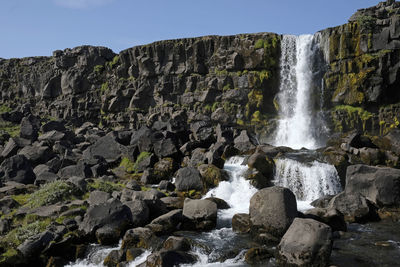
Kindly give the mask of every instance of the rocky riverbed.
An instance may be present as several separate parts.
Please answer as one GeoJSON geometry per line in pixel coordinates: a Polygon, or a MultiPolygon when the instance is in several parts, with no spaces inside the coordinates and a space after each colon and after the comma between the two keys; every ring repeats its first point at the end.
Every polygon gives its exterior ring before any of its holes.
{"type": "Polygon", "coordinates": [[[54,52],[52,57],[0,60],[0,266],[57,266],[94,264],[108,266],[238,265],[275,266],[368,266],[372,265],[393,266],[398,262],[399,237],[397,233],[400,215],[400,95],[398,90],[400,82],[400,3],[389,0],[373,7],[357,11],[345,25],[323,30],[315,35],[299,38],[269,33],[217,36],[164,41],[125,50],[117,55],[107,48],[86,46],[54,52]],[[302,110],[302,119],[318,118],[317,128],[302,127],[302,139],[319,146],[314,150],[292,148],[273,144],[277,126],[285,130],[279,139],[285,140],[289,131],[297,148],[302,146],[296,138],[299,129],[291,125],[298,120],[286,120],[292,113],[279,91],[282,83],[282,55],[295,53],[297,46],[309,49],[301,58],[301,73],[292,78],[301,81],[307,95],[307,109],[302,110]],[[285,50],[285,43],[294,47],[285,50]]]}

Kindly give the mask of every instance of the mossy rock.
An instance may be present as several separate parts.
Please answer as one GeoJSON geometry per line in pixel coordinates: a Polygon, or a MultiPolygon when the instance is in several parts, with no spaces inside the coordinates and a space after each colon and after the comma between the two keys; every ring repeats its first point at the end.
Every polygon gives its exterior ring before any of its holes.
{"type": "Polygon", "coordinates": [[[220,169],[214,165],[210,164],[203,164],[198,167],[198,169],[203,179],[204,183],[204,187],[208,189],[210,188],[217,187],[221,181],[224,181],[229,180],[229,176],[225,170],[220,169]]]}

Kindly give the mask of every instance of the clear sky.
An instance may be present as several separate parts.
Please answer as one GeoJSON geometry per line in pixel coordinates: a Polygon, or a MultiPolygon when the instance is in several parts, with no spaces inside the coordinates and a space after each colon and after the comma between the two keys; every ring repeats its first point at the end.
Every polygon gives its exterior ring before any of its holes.
{"type": "Polygon", "coordinates": [[[274,32],[282,34],[297,34],[312,33],[325,28],[344,24],[357,9],[368,7],[377,4],[379,0],[0,0],[0,57],[4,58],[34,56],[50,56],[54,50],[69,48],[81,45],[92,45],[107,46],[116,52],[134,46],[148,43],[159,40],[208,35],[228,35],[241,33],[274,32]]]}

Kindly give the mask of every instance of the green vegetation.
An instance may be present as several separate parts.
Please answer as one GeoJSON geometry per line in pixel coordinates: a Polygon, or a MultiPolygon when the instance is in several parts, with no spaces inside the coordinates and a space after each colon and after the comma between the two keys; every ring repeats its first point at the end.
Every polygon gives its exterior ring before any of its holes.
{"type": "Polygon", "coordinates": [[[103,94],[109,90],[109,86],[108,82],[106,82],[102,84],[100,90],[101,93],[103,94]]]}
{"type": "Polygon", "coordinates": [[[128,157],[123,157],[121,161],[119,166],[124,168],[127,173],[133,173],[135,172],[134,165],[135,167],[135,163],[131,161],[128,157]]]}
{"type": "Polygon", "coordinates": [[[104,66],[102,65],[98,65],[94,66],[94,67],[93,71],[97,74],[99,74],[103,72],[104,68],[104,66]]]}
{"type": "Polygon", "coordinates": [[[107,65],[110,66],[108,67],[112,69],[114,66],[118,64],[120,59],[118,55],[116,55],[113,59],[112,61],[108,62],[107,61],[107,65]]]}
{"type": "Polygon", "coordinates": [[[127,173],[137,173],[139,164],[145,159],[151,155],[151,153],[147,152],[141,152],[134,163],[129,158],[125,157],[123,157],[121,161],[119,166],[124,168],[127,173]]]}
{"type": "Polygon", "coordinates": [[[48,219],[36,221],[29,223],[24,223],[20,226],[15,228],[12,230],[6,235],[3,238],[0,242],[6,246],[7,247],[13,247],[15,248],[24,242],[25,240],[43,232],[51,222],[51,218],[46,218],[48,219]]]}
{"type": "Polygon", "coordinates": [[[14,124],[10,122],[5,122],[7,121],[0,120],[0,130],[2,130],[6,132],[12,137],[14,137],[19,136],[20,132],[20,125],[18,124],[14,124]]]}
{"type": "Polygon", "coordinates": [[[347,128],[354,129],[358,124],[360,121],[362,124],[364,132],[365,130],[366,122],[372,118],[373,114],[372,113],[367,111],[360,107],[356,107],[348,105],[340,105],[335,107],[333,113],[333,119],[335,127],[335,130],[339,131],[343,131],[343,123],[345,123],[347,127],[347,128]],[[334,114],[338,112],[344,113],[343,112],[347,115],[347,116],[343,122],[336,119],[335,118],[334,114]]]}
{"type": "Polygon", "coordinates": [[[376,24],[376,19],[370,16],[367,16],[363,15],[365,16],[360,16],[357,18],[357,22],[363,30],[364,29],[365,29],[369,31],[372,31],[376,24]]]}
{"type": "Polygon", "coordinates": [[[50,183],[45,184],[38,190],[31,194],[26,197],[28,197],[25,205],[28,207],[33,208],[54,204],[60,201],[73,199],[72,198],[78,194],[77,189],[72,185],[63,181],[55,181],[50,183]]]}
{"type": "Polygon", "coordinates": [[[3,113],[12,111],[12,110],[8,105],[4,104],[2,105],[0,105],[0,113],[3,113]]]}

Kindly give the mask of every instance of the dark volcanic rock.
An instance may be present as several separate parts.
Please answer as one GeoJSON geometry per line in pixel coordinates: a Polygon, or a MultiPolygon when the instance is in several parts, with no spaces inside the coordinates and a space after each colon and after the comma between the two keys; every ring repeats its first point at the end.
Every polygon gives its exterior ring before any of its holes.
{"type": "Polygon", "coordinates": [[[216,225],[217,211],[217,206],[214,202],[207,200],[197,200],[185,199],[183,210],[183,217],[187,220],[186,227],[190,229],[203,230],[209,230],[213,229],[216,225]]]}
{"type": "Polygon", "coordinates": [[[83,153],[83,157],[90,160],[95,158],[98,156],[103,157],[107,162],[111,162],[112,163],[117,161],[120,159],[122,151],[122,145],[117,142],[115,138],[111,135],[107,135],[103,137],[102,137],[96,141],[96,143],[86,149],[83,153]]]}
{"type": "Polygon", "coordinates": [[[132,215],[130,209],[126,206],[122,204],[119,200],[111,199],[104,203],[97,205],[89,207],[80,225],[80,229],[86,234],[92,234],[98,229],[102,227],[107,226],[111,227],[114,231],[118,232],[118,236],[122,236],[122,235],[127,228],[132,222],[132,215]]]}
{"type": "Polygon", "coordinates": [[[250,201],[250,216],[252,231],[256,234],[265,232],[277,237],[282,237],[289,227],[293,220],[297,215],[297,205],[295,196],[289,189],[281,187],[275,186],[273,187],[263,189],[254,194],[250,201]]]}
{"type": "Polygon", "coordinates": [[[331,229],[328,225],[321,223],[311,219],[304,219],[296,218],[291,225],[283,237],[277,248],[278,252],[277,257],[278,264],[282,265],[307,266],[327,266],[328,264],[332,248],[331,229]]]}
{"type": "Polygon", "coordinates": [[[175,186],[178,191],[186,191],[193,190],[202,191],[203,189],[203,182],[201,178],[201,176],[198,170],[194,168],[190,167],[186,167],[178,170],[176,174],[175,186]]]}
{"type": "Polygon", "coordinates": [[[392,168],[385,168],[362,165],[352,165],[347,168],[347,177],[345,190],[346,194],[361,194],[377,205],[381,206],[400,206],[400,170],[392,168]]]}
{"type": "Polygon", "coordinates": [[[0,176],[2,180],[7,181],[14,181],[19,183],[28,184],[32,184],[36,178],[31,166],[28,160],[25,156],[21,155],[16,155],[3,161],[0,167],[0,176]]]}

